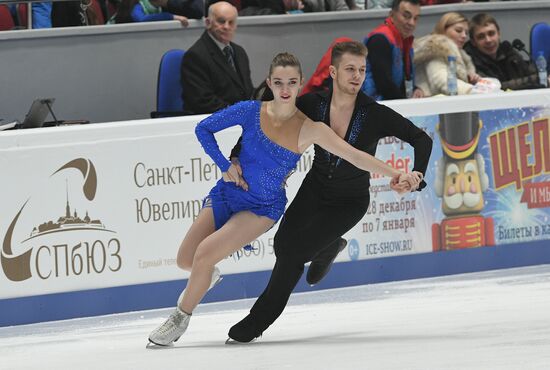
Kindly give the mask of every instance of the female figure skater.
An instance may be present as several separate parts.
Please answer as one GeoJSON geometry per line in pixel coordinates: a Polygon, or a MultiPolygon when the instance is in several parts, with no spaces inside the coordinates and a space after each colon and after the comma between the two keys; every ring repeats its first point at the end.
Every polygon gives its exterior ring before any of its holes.
{"type": "Polygon", "coordinates": [[[421,175],[416,172],[409,174],[397,170],[368,154],[349,145],[322,122],[313,122],[297,109],[295,102],[303,82],[300,63],[292,54],[280,53],[272,60],[266,85],[273,91],[274,99],[268,102],[252,101],[241,102],[213,114],[197,125],[196,134],[204,149],[222,171],[223,176],[209,193],[197,218],[188,231],[178,251],[177,262],[180,268],[191,271],[187,286],[176,308],[167,320],[149,335],[149,342],[159,345],[168,345],[177,340],[186,330],[193,311],[208,290],[220,278],[215,264],[254,240],[273,226],[284,212],[287,201],[284,186],[286,178],[294,169],[302,153],[312,144],[317,144],[361,169],[391,177],[390,187],[399,193],[415,190],[421,181],[421,175]],[[242,126],[242,146],[239,158],[242,173],[223,156],[215,140],[214,133],[235,125],[242,126]]]}

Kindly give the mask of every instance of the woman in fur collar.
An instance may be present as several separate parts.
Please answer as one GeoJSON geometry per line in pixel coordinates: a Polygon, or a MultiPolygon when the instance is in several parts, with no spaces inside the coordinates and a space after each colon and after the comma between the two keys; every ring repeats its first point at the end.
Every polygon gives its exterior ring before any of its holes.
{"type": "Polygon", "coordinates": [[[473,86],[480,78],[475,72],[475,68],[469,55],[462,48],[468,37],[468,19],[455,11],[443,15],[436,25],[432,34],[423,37],[415,41],[414,47],[415,85],[423,91],[425,96],[444,94],[448,95],[447,81],[448,61],[448,55],[456,56],[458,94],[469,94],[473,86]]]}

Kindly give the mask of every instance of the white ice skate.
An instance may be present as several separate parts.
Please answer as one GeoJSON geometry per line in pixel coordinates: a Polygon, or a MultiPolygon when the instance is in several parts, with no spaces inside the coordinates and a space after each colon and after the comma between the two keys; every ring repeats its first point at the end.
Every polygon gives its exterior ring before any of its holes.
{"type": "MultiPolygon", "coordinates": [[[[209,290],[211,289],[219,283],[223,278],[221,275],[219,268],[215,265],[212,275],[211,279],[211,283],[208,289],[209,290]]],[[[181,293],[177,301],[177,306],[179,307],[184,295],[185,289],[181,292],[181,293]]]]}
{"type": "Polygon", "coordinates": [[[165,322],[149,334],[149,341],[154,344],[161,346],[167,346],[178,340],[187,328],[191,317],[192,316],[180,310],[178,306],[165,322]]]}

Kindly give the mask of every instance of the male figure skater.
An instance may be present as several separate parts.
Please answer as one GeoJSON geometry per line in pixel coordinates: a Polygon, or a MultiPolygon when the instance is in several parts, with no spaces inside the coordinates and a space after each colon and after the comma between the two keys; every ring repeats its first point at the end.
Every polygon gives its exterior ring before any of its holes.
{"type": "MultiPolygon", "coordinates": [[[[286,211],[274,239],[274,248],[276,260],[269,283],[246,317],[229,330],[228,336],[236,342],[249,342],[262,334],[282,313],[292,291],[302,275],[305,263],[312,260],[308,282],[316,283],[325,275],[336,256],[343,249],[341,237],[363,218],[369,204],[369,173],[358,169],[349,163],[315,145],[315,154],[312,168],[306,176],[294,199],[286,211]]],[[[415,153],[414,168],[420,182],[427,167],[432,146],[431,138],[408,120],[389,108],[379,104],[360,91],[365,77],[367,51],[364,45],[355,41],[335,44],[331,57],[330,75],[333,80],[331,91],[306,94],[300,98],[297,105],[299,109],[314,121],[321,121],[328,125],[341,137],[355,147],[374,156],[379,139],[388,136],[394,136],[412,145],[415,153]]],[[[426,186],[425,182],[421,181],[418,190],[426,186]]]]}

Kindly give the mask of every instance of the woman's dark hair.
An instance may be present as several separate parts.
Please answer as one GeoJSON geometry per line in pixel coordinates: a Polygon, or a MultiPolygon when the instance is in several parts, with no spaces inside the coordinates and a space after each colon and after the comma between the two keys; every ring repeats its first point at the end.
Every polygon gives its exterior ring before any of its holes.
{"type": "Polygon", "coordinates": [[[253,99],[257,100],[266,101],[270,101],[274,99],[273,93],[271,89],[268,86],[266,81],[265,80],[254,90],[253,95],[253,99]]]}
{"type": "Polygon", "coordinates": [[[302,77],[302,70],[301,65],[298,59],[293,55],[287,52],[283,52],[276,55],[273,59],[270,65],[268,77],[269,75],[270,77],[276,67],[286,67],[288,66],[297,68],[299,72],[301,79],[302,77]]]}
{"type": "MultiPolygon", "coordinates": [[[[276,67],[286,67],[288,66],[297,68],[299,72],[301,79],[302,77],[302,72],[301,65],[298,59],[293,55],[287,52],[283,52],[276,55],[272,61],[270,65],[269,72],[268,76],[270,77],[276,67]]],[[[269,101],[274,99],[273,93],[267,84],[265,80],[253,91],[253,98],[257,100],[265,101],[269,101]]]]}

